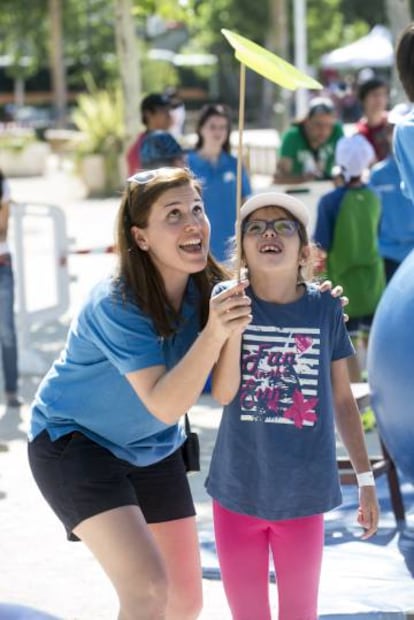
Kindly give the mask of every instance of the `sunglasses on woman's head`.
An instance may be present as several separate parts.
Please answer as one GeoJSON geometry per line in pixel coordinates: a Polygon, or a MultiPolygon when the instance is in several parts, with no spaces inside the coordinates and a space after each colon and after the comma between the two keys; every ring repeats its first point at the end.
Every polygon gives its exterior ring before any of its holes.
{"type": "Polygon", "coordinates": [[[165,167],[155,169],[140,171],[131,176],[127,178],[126,182],[127,196],[127,209],[125,212],[125,216],[124,218],[126,226],[130,226],[132,223],[131,191],[131,185],[143,185],[153,180],[159,176],[167,174],[171,171],[177,168],[171,168],[165,167]]]}
{"type": "Polygon", "coordinates": [[[153,180],[159,176],[166,176],[173,171],[177,171],[177,167],[163,167],[149,170],[145,170],[138,172],[131,176],[126,180],[127,184],[135,184],[142,185],[147,183],[153,180]]]}
{"type": "Polygon", "coordinates": [[[270,221],[262,220],[249,220],[243,224],[243,233],[246,235],[262,235],[269,229],[284,237],[292,237],[300,227],[297,221],[285,219],[279,219],[270,221]]]}
{"type": "Polygon", "coordinates": [[[189,168],[173,167],[161,167],[154,169],[140,171],[127,178],[126,182],[128,207],[129,215],[131,215],[131,197],[130,193],[131,185],[144,185],[161,176],[167,180],[178,170],[183,170],[194,177],[189,168]]]}
{"type": "Polygon", "coordinates": [[[142,185],[147,183],[161,176],[166,177],[167,180],[174,173],[178,170],[183,170],[187,173],[192,177],[194,176],[189,168],[180,166],[170,167],[166,166],[149,170],[140,171],[129,177],[126,181],[127,185],[131,184],[135,184],[142,185]]]}
{"type": "Polygon", "coordinates": [[[131,193],[131,185],[144,185],[152,181],[158,177],[162,176],[165,180],[169,180],[177,170],[183,170],[189,174],[193,178],[195,177],[189,168],[174,167],[161,167],[149,170],[142,170],[127,178],[126,182],[127,196],[127,209],[124,216],[125,225],[129,228],[132,224],[132,216],[131,193]]]}

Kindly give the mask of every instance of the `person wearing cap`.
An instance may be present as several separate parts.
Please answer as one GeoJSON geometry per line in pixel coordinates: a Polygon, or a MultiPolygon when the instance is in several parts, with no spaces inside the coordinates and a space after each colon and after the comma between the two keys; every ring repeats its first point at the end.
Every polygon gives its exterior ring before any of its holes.
{"type": "Polygon", "coordinates": [[[144,169],[151,169],[163,167],[184,167],[186,162],[185,157],[185,153],[180,145],[176,140],[169,132],[160,130],[148,132],[141,145],[140,150],[141,167],[144,169]]]}
{"type": "MultiPolygon", "coordinates": [[[[342,139],[338,142],[335,158],[343,180],[343,185],[332,190],[322,196],[319,201],[314,238],[322,263],[326,263],[326,274],[328,278],[341,283],[349,300],[347,311],[349,318],[347,326],[354,343],[362,352],[366,350],[368,336],[374,313],[385,286],[384,264],[378,249],[378,235],[381,212],[381,203],[379,195],[363,181],[363,174],[375,160],[375,152],[370,143],[360,133],[342,139]]],[[[358,382],[362,380],[361,370],[357,356],[347,359],[351,381],[358,382]]]]}
{"type": "MultiPolygon", "coordinates": [[[[224,262],[228,259],[229,243],[234,234],[234,223],[236,211],[237,159],[231,153],[230,137],[231,131],[231,118],[229,108],[221,104],[207,104],[200,111],[196,126],[197,140],[195,148],[188,153],[188,166],[203,183],[203,197],[205,206],[211,225],[211,251],[217,260],[224,262]]],[[[246,199],[251,193],[250,181],[244,165],[242,169],[241,188],[242,201],[246,199]]]]}
{"type": "MultiPolygon", "coordinates": [[[[355,352],[345,326],[340,302],[312,282],[312,252],[308,237],[309,213],[305,204],[293,196],[277,192],[267,192],[251,196],[241,207],[241,254],[248,284],[245,292],[251,299],[251,321],[243,330],[235,330],[223,348],[213,371],[212,394],[224,407],[206,483],[207,492],[212,496],[216,545],[223,583],[233,618],[270,619],[268,557],[273,556],[279,605],[279,619],[316,618],[320,574],[324,540],[324,514],[342,502],[337,470],[334,429],[336,425],[356,471],[360,488],[357,520],[363,529],[363,539],[373,535],[377,529],[379,512],[375,489],[358,408],[353,397],[345,360],[355,352]]],[[[228,290],[232,282],[216,285],[215,294],[228,290]]]]}
{"type": "Polygon", "coordinates": [[[334,157],[335,147],[338,141],[343,135],[342,125],[336,119],[336,113],[334,105],[329,98],[318,97],[311,100],[307,114],[305,118],[296,122],[283,134],[282,138],[274,181],[277,184],[294,184],[308,181],[328,179],[332,178],[332,170],[334,163],[334,157]]]}
{"type": "Polygon", "coordinates": [[[139,133],[132,145],[128,148],[126,157],[127,163],[128,175],[132,175],[142,167],[140,157],[140,149],[143,141],[149,132],[156,130],[168,131],[172,123],[172,119],[170,113],[171,104],[168,96],[160,93],[152,93],[143,98],[141,105],[141,117],[145,130],[139,133]]]}
{"type": "MultiPolygon", "coordinates": [[[[396,160],[402,180],[401,188],[405,196],[414,203],[414,158],[413,154],[414,134],[414,105],[411,110],[400,122],[396,124],[393,141],[393,147],[396,160]]],[[[411,22],[400,34],[396,48],[396,65],[401,83],[410,103],[414,104],[414,22],[411,22]]]]}
{"type": "Polygon", "coordinates": [[[390,151],[390,145],[387,136],[387,128],[388,124],[387,115],[387,110],[389,95],[389,89],[387,84],[383,79],[374,76],[360,84],[358,90],[358,97],[361,103],[363,110],[363,117],[356,123],[356,131],[367,139],[374,149],[377,161],[381,161],[387,157],[390,151]]]}
{"type": "Polygon", "coordinates": [[[404,195],[401,188],[401,176],[392,149],[392,143],[395,125],[403,121],[412,110],[412,106],[407,103],[399,103],[388,113],[388,121],[387,136],[390,146],[390,152],[387,158],[373,167],[371,172],[370,183],[380,195],[382,208],[379,235],[379,251],[384,260],[386,280],[389,281],[401,263],[414,248],[414,202],[404,195]]]}

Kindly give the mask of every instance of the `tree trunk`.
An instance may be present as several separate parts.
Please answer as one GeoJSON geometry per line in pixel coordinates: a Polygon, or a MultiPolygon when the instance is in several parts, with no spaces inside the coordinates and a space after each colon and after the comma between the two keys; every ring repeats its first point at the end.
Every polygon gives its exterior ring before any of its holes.
{"type": "MultiPolygon", "coordinates": [[[[294,52],[294,63],[297,69],[307,74],[307,26],[306,22],[307,10],[307,4],[306,0],[294,0],[293,4],[294,52]]],[[[295,90],[295,118],[303,117],[307,114],[308,90],[304,88],[300,88],[295,90]]]]}
{"type": "MultiPolygon", "coordinates": [[[[401,32],[412,20],[409,0],[386,0],[386,8],[392,36],[392,40],[395,47],[401,32]]],[[[406,96],[399,80],[395,65],[395,63],[392,68],[391,79],[391,100],[393,104],[404,101],[406,101],[406,96]]]]}
{"type": "MultiPolygon", "coordinates": [[[[285,91],[278,87],[268,80],[263,78],[261,115],[260,122],[261,126],[266,127],[271,127],[275,125],[279,131],[283,131],[288,124],[288,99],[285,91]]],[[[286,0],[269,0],[269,27],[266,34],[264,46],[270,51],[274,52],[282,58],[288,61],[288,49],[289,45],[288,32],[288,28],[287,5],[286,0]]]]}
{"type": "Polygon", "coordinates": [[[62,127],[66,124],[67,108],[67,96],[66,73],[64,61],[62,24],[62,4],[61,0],[49,0],[49,9],[51,36],[50,45],[50,60],[53,89],[53,99],[55,111],[56,123],[56,127],[62,127]]]}
{"type": "Polygon", "coordinates": [[[139,108],[139,103],[141,95],[141,90],[140,67],[134,23],[131,0],[114,0],[115,12],[115,23],[116,45],[124,102],[125,142],[126,148],[136,135],[140,125],[139,108]]]}

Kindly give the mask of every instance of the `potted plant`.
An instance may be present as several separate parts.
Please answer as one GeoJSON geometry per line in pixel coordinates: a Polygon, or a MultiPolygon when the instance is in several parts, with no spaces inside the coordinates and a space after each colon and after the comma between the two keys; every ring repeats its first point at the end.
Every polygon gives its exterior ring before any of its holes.
{"type": "Polygon", "coordinates": [[[109,91],[92,88],[89,93],[81,94],[77,100],[77,106],[73,113],[73,120],[83,137],[79,144],[77,152],[81,177],[87,186],[89,195],[110,195],[120,188],[124,177],[122,160],[124,137],[123,102],[120,89],[109,91]]]}
{"type": "Polygon", "coordinates": [[[28,128],[12,127],[3,130],[0,135],[0,168],[6,176],[11,177],[34,176],[45,174],[47,163],[47,159],[51,149],[47,143],[37,140],[35,133],[32,129],[28,128]]]}

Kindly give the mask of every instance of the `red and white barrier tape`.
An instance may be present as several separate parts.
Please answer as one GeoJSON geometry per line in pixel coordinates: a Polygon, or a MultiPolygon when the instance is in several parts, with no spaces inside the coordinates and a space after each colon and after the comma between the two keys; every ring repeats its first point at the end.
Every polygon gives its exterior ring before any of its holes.
{"type": "Polygon", "coordinates": [[[115,251],[115,247],[116,246],[113,245],[109,246],[99,247],[87,249],[79,249],[69,250],[69,254],[75,254],[79,255],[90,254],[107,254],[114,253],[115,251]]]}

